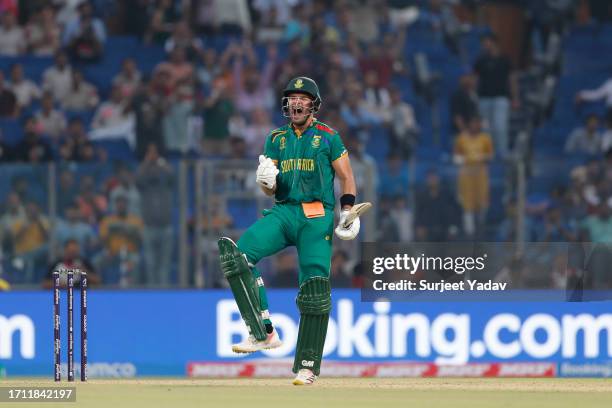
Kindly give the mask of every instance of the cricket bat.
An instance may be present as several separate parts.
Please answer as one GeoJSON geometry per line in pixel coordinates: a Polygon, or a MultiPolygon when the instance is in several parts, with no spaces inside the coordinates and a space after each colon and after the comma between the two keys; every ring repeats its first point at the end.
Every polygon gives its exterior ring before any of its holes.
{"type": "Polygon", "coordinates": [[[373,205],[369,202],[362,203],[356,204],[350,209],[342,227],[346,228],[351,225],[354,220],[369,210],[373,205]]]}

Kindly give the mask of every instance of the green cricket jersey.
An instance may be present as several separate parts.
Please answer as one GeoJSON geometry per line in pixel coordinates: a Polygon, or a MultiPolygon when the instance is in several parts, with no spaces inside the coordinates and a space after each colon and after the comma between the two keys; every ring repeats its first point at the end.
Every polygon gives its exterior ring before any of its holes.
{"type": "Polygon", "coordinates": [[[332,162],[346,154],[347,152],[338,133],[327,125],[315,119],[309,127],[301,135],[289,124],[274,130],[267,136],[264,148],[264,155],[275,161],[279,170],[275,195],[276,203],[297,203],[317,201],[321,201],[325,208],[333,209],[335,204],[334,189],[334,182],[335,172],[332,166],[332,162]]]}

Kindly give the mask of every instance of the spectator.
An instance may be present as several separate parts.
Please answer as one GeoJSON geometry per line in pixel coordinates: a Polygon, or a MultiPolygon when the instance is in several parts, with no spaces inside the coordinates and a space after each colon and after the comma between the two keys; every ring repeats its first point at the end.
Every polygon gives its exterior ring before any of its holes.
{"type": "Polygon", "coordinates": [[[85,148],[85,146],[90,145],[90,142],[82,121],[79,117],[74,117],[69,122],[67,131],[59,149],[59,155],[61,160],[69,162],[72,161],[87,161],[83,155],[85,148]]]}
{"type": "Polygon", "coordinates": [[[0,117],[17,117],[19,113],[19,108],[17,98],[15,94],[9,87],[5,82],[4,74],[0,69],[0,117]]]}
{"type": "Polygon", "coordinates": [[[595,245],[590,245],[590,252],[588,261],[585,266],[587,270],[585,280],[585,287],[595,289],[610,289],[612,282],[609,271],[610,262],[612,261],[610,254],[610,243],[612,243],[612,219],[610,207],[607,202],[603,202],[595,207],[595,212],[584,219],[581,225],[584,237],[581,241],[591,242],[595,245]]]}
{"type": "Polygon", "coordinates": [[[3,12],[1,16],[0,29],[0,56],[16,56],[22,54],[25,50],[25,43],[24,39],[25,37],[22,28],[17,25],[16,16],[9,12],[3,12]]]}
{"type": "MultiPolygon", "coordinates": [[[[371,188],[373,196],[378,191],[379,181],[378,170],[375,159],[365,151],[364,144],[355,136],[344,137],[345,147],[350,153],[351,164],[356,184],[357,190],[364,193],[371,188]]],[[[341,136],[349,134],[345,124],[341,120],[335,122],[335,128],[341,136]]],[[[336,191],[341,191],[337,189],[336,191]]]]}
{"type": "Polygon", "coordinates": [[[185,50],[187,60],[194,62],[203,54],[203,44],[201,40],[193,35],[187,21],[180,21],[175,24],[173,32],[170,38],[167,39],[164,46],[165,51],[170,54],[175,48],[181,48],[185,50]]]}
{"type": "Polygon", "coordinates": [[[394,62],[389,53],[390,50],[385,51],[380,44],[372,43],[367,48],[366,54],[358,54],[359,60],[359,66],[364,77],[366,76],[368,72],[375,72],[377,76],[378,86],[387,88],[390,84],[393,71],[394,62]]]}
{"type": "Polygon", "coordinates": [[[407,193],[409,184],[408,167],[406,162],[402,160],[398,152],[391,151],[387,157],[386,167],[382,173],[385,174],[385,182],[380,185],[379,190],[380,195],[386,197],[396,197],[407,193]]]}
{"type": "Polygon", "coordinates": [[[104,246],[102,253],[97,256],[94,263],[101,272],[107,267],[119,265],[121,274],[119,282],[121,286],[127,286],[137,282],[137,277],[140,259],[140,250],[142,242],[143,224],[142,219],[136,215],[128,214],[128,201],[126,197],[122,196],[117,196],[115,203],[116,212],[105,217],[101,220],[99,229],[100,237],[104,246]]]}
{"type": "MultiPolygon", "coordinates": [[[[229,137],[229,153],[227,157],[228,159],[245,160],[254,157],[253,150],[248,149],[247,144],[243,138],[237,136],[229,137]]],[[[247,182],[246,177],[241,177],[239,176],[234,179],[239,181],[240,186],[247,187],[247,182]]]]}
{"type": "Polygon", "coordinates": [[[416,146],[419,133],[419,129],[415,117],[414,111],[411,105],[403,101],[400,89],[392,89],[390,95],[391,99],[390,114],[390,139],[391,145],[397,149],[402,159],[409,159],[416,146]]]}
{"type": "Polygon", "coordinates": [[[425,187],[416,195],[415,224],[415,235],[417,241],[426,242],[445,242],[458,235],[460,227],[460,207],[451,193],[441,182],[440,177],[437,171],[433,170],[427,173],[425,187]]]}
{"type": "Polygon", "coordinates": [[[58,220],[53,231],[56,246],[64,246],[70,241],[76,241],[81,249],[86,253],[93,248],[96,242],[96,237],[93,229],[90,225],[83,221],[78,207],[75,203],[71,203],[63,210],[64,218],[58,220]]]}
{"type": "Polygon", "coordinates": [[[165,71],[161,70],[153,73],[153,77],[143,89],[134,96],[133,105],[136,117],[136,143],[137,157],[143,158],[148,144],[155,143],[161,152],[165,151],[162,122],[168,108],[168,96],[170,92],[168,85],[169,74],[165,71]]]}
{"type": "Polygon", "coordinates": [[[51,137],[54,142],[57,143],[59,138],[64,132],[66,129],[66,119],[62,111],[55,109],[54,108],[53,96],[48,91],[43,94],[41,104],[41,110],[38,111],[35,117],[42,133],[43,134],[51,137]]]}
{"type": "Polygon", "coordinates": [[[252,45],[245,43],[241,45],[229,45],[231,50],[233,46],[233,53],[234,57],[233,66],[233,79],[235,95],[235,101],[237,110],[243,113],[247,114],[257,107],[262,107],[268,110],[272,108],[273,104],[272,83],[272,76],[275,69],[277,57],[277,51],[275,47],[269,47],[264,68],[261,76],[255,66],[256,58],[252,45]],[[245,69],[243,66],[243,58],[245,55],[249,61],[249,67],[245,69]]]}
{"type": "Polygon", "coordinates": [[[467,131],[459,134],[455,141],[454,150],[454,161],[459,167],[458,185],[459,201],[463,210],[463,229],[466,234],[471,237],[480,232],[485,220],[489,202],[489,181],[488,162],[493,158],[494,152],[493,144],[490,135],[481,131],[481,118],[476,116],[470,120],[467,131]]]}
{"type": "Polygon", "coordinates": [[[26,205],[25,214],[25,218],[21,219],[17,219],[11,227],[14,246],[14,256],[18,258],[24,264],[25,278],[25,282],[31,283],[34,282],[34,274],[38,267],[42,266],[46,261],[50,231],[50,224],[47,218],[40,213],[39,207],[35,202],[31,202],[26,205]]]}
{"type": "Polygon", "coordinates": [[[60,29],[55,19],[55,12],[53,8],[50,4],[44,4],[40,10],[33,15],[26,28],[26,33],[28,48],[31,53],[37,56],[51,56],[55,54],[59,48],[60,44],[60,29]]]}
{"type": "Polygon", "coordinates": [[[341,116],[344,121],[349,127],[350,131],[359,136],[362,140],[366,141],[369,137],[368,130],[373,125],[381,124],[378,117],[370,113],[364,105],[359,89],[353,88],[348,91],[348,93],[340,109],[341,116]]]}
{"type": "Polygon", "coordinates": [[[75,180],[75,173],[69,169],[65,169],[60,172],[56,196],[57,198],[57,209],[58,213],[63,214],[65,213],[66,209],[74,204],[78,193],[75,180]]]}
{"type": "Polygon", "coordinates": [[[204,132],[202,142],[202,149],[205,154],[210,155],[216,155],[225,154],[227,150],[227,140],[230,135],[230,119],[234,112],[234,104],[231,95],[231,90],[225,80],[218,78],[213,84],[213,88],[211,94],[204,102],[204,132]]]}
{"type": "MultiPolygon", "coordinates": [[[[74,283],[76,287],[80,286],[81,278],[81,272],[84,271],[87,273],[88,285],[95,286],[101,283],[100,277],[96,272],[91,263],[88,259],[84,257],[78,240],[74,239],[68,239],[63,245],[63,252],[60,258],[51,263],[46,276],[42,283],[43,288],[50,289],[53,287],[53,272],[58,271],[65,268],[70,269],[76,269],[74,276],[74,283]]],[[[60,286],[66,286],[66,275],[60,274],[60,286]]]]}
{"type": "Polygon", "coordinates": [[[349,263],[350,259],[347,252],[342,250],[336,250],[332,256],[330,270],[330,282],[333,288],[350,288],[352,284],[351,269],[349,263]]]}
{"type": "Polygon", "coordinates": [[[41,96],[41,90],[34,82],[28,79],[24,78],[23,67],[21,64],[17,63],[12,65],[11,70],[11,89],[16,97],[17,103],[20,109],[27,108],[30,106],[33,101],[39,99],[41,96]]]}
{"type": "Polygon", "coordinates": [[[72,86],[72,69],[68,62],[67,56],[64,52],[60,51],[55,54],[54,65],[46,69],[43,74],[43,90],[50,91],[56,101],[62,101],[67,94],[69,93],[72,86]]]}
{"type": "Polygon", "coordinates": [[[223,68],[221,64],[222,61],[218,61],[217,54],[213,48],[209,48],[203,51],[201,60],[202,64],[197,68],[196,75],[199,83],[205,87],[205,89],[209,89],[212,85],[214,80],[221,72],[223,68]]]}
{"type": "Polygon", "coordinates": [[[53,157],[51,149],[45,141],[41,139],[40,134],[41,128],[37,121],[34,117],[29,117],[25,119],[23,139],[16,145],[14,152],[14,157],[16,161],[26,162],[34,164],[51,161],[53,157]]]}
{"type": "Polygon", "coordinates": [[[236,134],[243,137],[247,144],[247,147],[250,152],[263,152],[264,145],[266,137],[270,130],[275,127],[271,120],[270,116],[266,110],[260,107],[253,110],[250,116],[250,120],[236,134]]]}
{"type": "Polygon", "coordinates": [[[96,187],[94,177],[87,175],[81,178],[79,195],[76,198],[76,202],[79,208],[80,213],[84,220],[92,226],[98,223],[106,213],[108,206],[108,202],[105,196],[96,191],[96,187]]]}
{"type": "Polygon", "coordinates": [[[7,197],[5,205],[3,207],[3,213],[0,219],[0,234],[3,251],[6,254],[12,254],[13,250],[13,241],[12,228],[15,224],[24,222],[26,214],[25,213],[25,208],[19,195],[14,192],[10,192],[7,197]]]}
{"type": "Polygon", "coordinates": [[[577,93],[576,98],[577,103],[598,101],[603,99],[605,102],[607,110],[606,116],[612,116],[612,78],[610,78],[597,88],[592,90],[582,90],[577,93]]]}
{"type": "Polygon", "coordinates": [[[519,107],[518,92],[518,85],[515,77],[512,73],[512,68],[510,60],[501,54],[496,37],[491,34],[484,37],[482,41],[482,53],[475,62],[474,71],[478,77],[479,110],[482,117],[486,120],[488,128],[495,143],[497,154],[504,159],[509,151],[509,138],[508,134],[510,105],[510,98],[512,98],[512,107],[519,107]]]}
{"type": "Polygon", "coordinates": [[[129,98],[136,93],[142,81],[142,76],[140,71],[139,71],[135,61],[131,58],[123,59],[121,71],[113,78],[112,84],[119,87],[124,98],[129,98]]]}
{"type": "Polygon", "coordinates": [[[193,64],[187,60],[185,50],[177,47],[172,50],[169,56],[169,60],[158,64],[154,71],[163,70],[169,74],[168,85],[172,90],[183,83],[193,80],[194,70],[193,64]]]}
{"type": "Polygon", "coordinates": [[[220,32],[225,34],[236,33],[250,33],[251,29],[251,20],[249,7],[246,0],[226,0],[224,1],[214,2],[214,23],[219,26],[220,32]]]}
{"type": "Polygon", "coordinates": [[[156,144],[149,144],[145,157],[136,174],[136,183],[142,198],[142,215],[144,223],[143,240],[143,248],[147,283],[165,285],[170,283],[171,262],[174,247],[173,242],[172,210],[174,206],[175,186],[175,178],[171,166],[161,157],[156,144]]]}
{"type": "Polygon", "coordinates": [[[135,176],[127,166],[122,164],[117,169],[116,183],[111,188],[109,192],[110,210],[112,212],[116,212],[116,208],[114,207],[117,197],[122,196],[128,201],[128,214],[141,215],[141,195],[135,183],[135,176]]]}
{"type": "Polygon", "coordinates": [[[536,239],[540,242],[572,242],[576,240],[577,236],[574,230],[574,226],[572,225],[571,220],[563,220],[561,209],[556,205],[551,205],[546,211],[544,218],[543,228],[538,228],[536,239]]]}
{"type": "Polygon", "coordinates": [[[582,154],[595,155],[600,153],[602,149],[603,143],[602,137],[599,131],[599,119],[597,115],[590,115],[585,119],[585,126],[574,129],[568,138],[565,144],[565,153],[578,153],[582,154]]]}
{"type": "Polygon", "coordinates": [[[185,154],[194,147],[194,141],[190,138],[191,133],[189,128],[190,118],[194,110],[194,97],[193,76],[190,75],[176,83],[176,85],[169,97],[169,104],[168,109],[162,123],[163,129],[164,144],[167,151],[185,154]]]}
{"type": "Polygon", "coordinates": [[[396,228],[398,241],[403,242],[409,242],[413,240],[413,215],[407,205],[405,192],[396,196],[391,198],[391,205],[389,211],[389,216],[396,228]]]}
{"type": "MultiPolygon", "coordinates": [[[[284,20],[280,20],[277,12],[275,20],[269,21],[268,26],[258,26],[258,40],[262,42],[262,37],[277,42],[282,39],[285,43],[296,40],[306,43],[309,41],[310,29],[309,21],[310,19],[310,8],[303,4],[296,3],[293,7],[290,18],[284,20]],[[264,30],[268,31],[266,36],[262,35],[264,30]],[[277,33],[278,28],[282,31],[277,33]],[[282,37],[278,36],[282,33],[282,37]]],[[[276,7],[272,10],[276,11],[278,8],[276,7]]]]}
{"type": "Polygon", "coordinates": [[[107,129],[121,125],[129,120],[133,120],[133,114],[130,110],[130,105],[129,100],[125,98],[119,85],[113,85],[111,90],[110,99],[99,105],[94,115],[91,126],[94,129],[99,129],[103,128],[107,129]]]}
{"type": "Polygon", "coordinates": [[[469,122],[471,118],[478,115],[478,95],[476,91],[476,78],[474,74],[470,73],[464,73],[459,80],[459,87],[453,94],[451,98],[451,105],[450,107],[452,123],[452,130],[456,133],[460,133],[466,131],[469,122]]]}
{"type": "Polygon", "coordinates": [[[390,94],[388,89],[379,85],[378,76],[376,71],[368,71],[365,76],[364,106],[372,115],[376,116],[379,122],[389,123],[391,119],[391,115],[390,114],[392,106],[391,101],[390,94]]]}
{"type": "Polygon", "coordinates": [[[170,36],[174,29],[175,24],[180,18],[180,13],[174,5],[172,0],[157,0],[152,13],[147,31],[145,34],[145,42],[164,43],[170,36]]]}
{"type": "Polygon", "coordinates": [[[94,108],[99,102],[98,92],[95,86],[85,81],[81,72],[76,70],[72,72],[72,81],[69,89],[62,99],[62,107],[67,110],[78,112],[79,111],[86,111],[94,108]]]}
{"type": "Polygon", "coordinates": [[[99,60],[102,55],[104,44],[106,40],[106,32],[103,21],[93,16],[93,7],[89,1],[84,1],[78,5],[79,16],[73,19],[66,24],[62,38],[62,44],[68,51],[73,58],[80,61],[91,62],[99,60]]]}

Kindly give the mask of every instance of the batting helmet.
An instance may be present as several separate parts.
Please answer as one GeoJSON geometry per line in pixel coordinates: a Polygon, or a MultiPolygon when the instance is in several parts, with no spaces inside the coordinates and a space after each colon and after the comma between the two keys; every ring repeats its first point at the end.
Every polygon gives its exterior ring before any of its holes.
{"type": "Polygon", "coordinates": [[[292,79],[287,85],[283,91],[282,106],[283,115],[288,116],[288,95],[292,93],[300,93],[308,95],[312,98],[312,104],[311,113],[314,113],[318,112],[322,102],[318,87],[315,81],[310,78],[301,76],[292,79]]]}

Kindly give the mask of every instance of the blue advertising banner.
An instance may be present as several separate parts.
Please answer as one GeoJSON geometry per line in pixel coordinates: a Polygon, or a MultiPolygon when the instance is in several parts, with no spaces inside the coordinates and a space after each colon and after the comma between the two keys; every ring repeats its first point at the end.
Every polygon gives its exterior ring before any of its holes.
{"type": "MultiPolygon", "coordinates": [[[[556,303],[539,302],[509,303],[361,303],[359,290],[334,290],[333,295],[334,304],[325,349],[325,359],[350,362],[384,362],[405,361],[456,364],[487,362],[552,362],[558,364],[560,375],[612,376],[612,302],[556,303]]],[[[226,291],[94,291],[89,292],[88,317],[90,376],[184,376],[189,361],[241,361],[266,357],[292,358],[296,341],[299,316],[294,302],[295,290],[269,290],[269,298],[273,321],[284,341],[282,348],[245,357],[231,353],[231,345],[247,334],[230,293],[226,291]]],[[[52,375],[53,361],[52,293],[42,292],[10,292],[0,294],[0,366],[4,366],[9,376],[52,375]]],[[[75,361],[78,368],[79,354],[79,295],[75,292],[75,361]]],[[[66,298],[62,292],[62,361],[66,361],[66,298]]]]}

